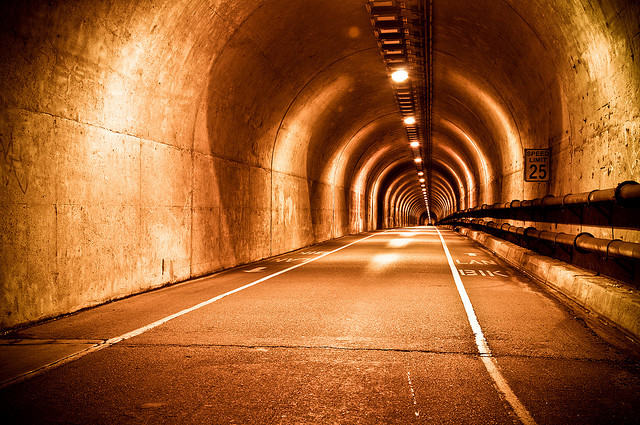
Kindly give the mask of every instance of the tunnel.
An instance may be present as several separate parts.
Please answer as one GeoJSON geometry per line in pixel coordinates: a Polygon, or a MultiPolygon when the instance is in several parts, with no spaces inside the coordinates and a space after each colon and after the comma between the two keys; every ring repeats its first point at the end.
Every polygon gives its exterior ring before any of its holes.
{"type": "MultiPolygon", "coordinates": [[[[566,206],[567,195],[611,191],[612,203],[640,179],[640,3],[631,0],[573,1],[459,0],[163,0],[30,1],[1,4],[0,130],[2,181],[0,188],[0,330],[7,332],[166,287],[350,237],[401,228],[434,230],[439,225],[476,227],[483,208],[501,208],[484,230],[497,233],[504,222],[529,232],[534,227],[538,244],[547,232],[573,235],[570,244],[579,257],[578,235],[604,241],[607,258],[614,239],[634,248],[640,241],[636,204],[620,213],[622,224],[593,222],[564,221],[575,212],[566,206]],[[536,212],[508,218],[500,215],[509,205],[561,197],[563,219],[535,221],[536,212]],[[528,153],[544,156],[530,168],[528,153]]],[[[639,251],[627,260],[606,260],[605,272],[637,289],[639,251]]]]}

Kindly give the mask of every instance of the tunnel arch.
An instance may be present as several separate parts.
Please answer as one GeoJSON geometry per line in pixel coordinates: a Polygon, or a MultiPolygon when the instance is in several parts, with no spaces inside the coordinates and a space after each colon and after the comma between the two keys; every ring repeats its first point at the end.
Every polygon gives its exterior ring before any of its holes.
{"type": "MultiPolygon", "coordinates": [[[[423,222],[426,209],[411,150],[364,1],[263,0],[163,1],[41,2],[32,0],[1,4],[0,138],[2,145],[1,225],[3,266],[0,272],[3,327],[64,313],[173,282],[200,276],[344,235],[382,228],[393,222],[391,210],[402,224],[423,222]]],[[[623,180],[640,180],[640,72],[638,65],[640,4],[626,1],[518,2],[510,0],[475,2],[433,0],[433,177],[429,214],[440,216],[482,204],[614,187],[623,180]],[[547,184],[523,182],[522,148],[551,148],[552,180],[547,184]]]]}

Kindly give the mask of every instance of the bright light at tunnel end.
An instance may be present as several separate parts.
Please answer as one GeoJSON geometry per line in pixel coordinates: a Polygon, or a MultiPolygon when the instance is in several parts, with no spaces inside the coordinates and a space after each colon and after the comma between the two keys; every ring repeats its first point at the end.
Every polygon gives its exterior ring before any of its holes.
{"type": "Polygon", "coordinates": [[[391,74],[391,77],[393,81],[398,82],[402,82],[408,79],[408,73],[407,71],[403,69],[399,69],[391,74]]]}

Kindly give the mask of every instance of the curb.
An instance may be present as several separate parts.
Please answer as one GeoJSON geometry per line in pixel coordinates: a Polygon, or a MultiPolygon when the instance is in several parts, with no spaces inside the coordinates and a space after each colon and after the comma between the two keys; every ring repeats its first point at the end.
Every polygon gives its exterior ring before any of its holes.
{"type": "Polygon", "coordinates": [[[477,242],[496,254],[507,263],[537,279],[586,310],[594,314],[625,334],[637,343],[640,342],[640,293],[629,286],[614,279],[603,276],[596,276],[591,272],[539,254],[527,249],[492,236],[486,233],[466,228],[453,228],[459,233],[477,242]]]}

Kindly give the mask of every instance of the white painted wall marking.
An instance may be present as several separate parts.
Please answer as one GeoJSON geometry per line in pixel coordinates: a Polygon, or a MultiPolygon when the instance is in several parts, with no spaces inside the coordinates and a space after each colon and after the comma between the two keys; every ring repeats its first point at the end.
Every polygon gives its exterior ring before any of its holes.
{"type": "Polygon", "coordinates": [[[523,424],[528,425],[535,425],[534,419],[509,386],[506,380],[498,369],[495,359],[491,356],[491,352],[488,345],[474,311],[472,305],[454,262],[445,242],[440,232],[436,229],[440,239],[452,273],[457,289],[462,301],[470,324],[475,337],[475,341],[482,361],[489,374],[498,388],[512,408],[514,412],[523,424]]]}

